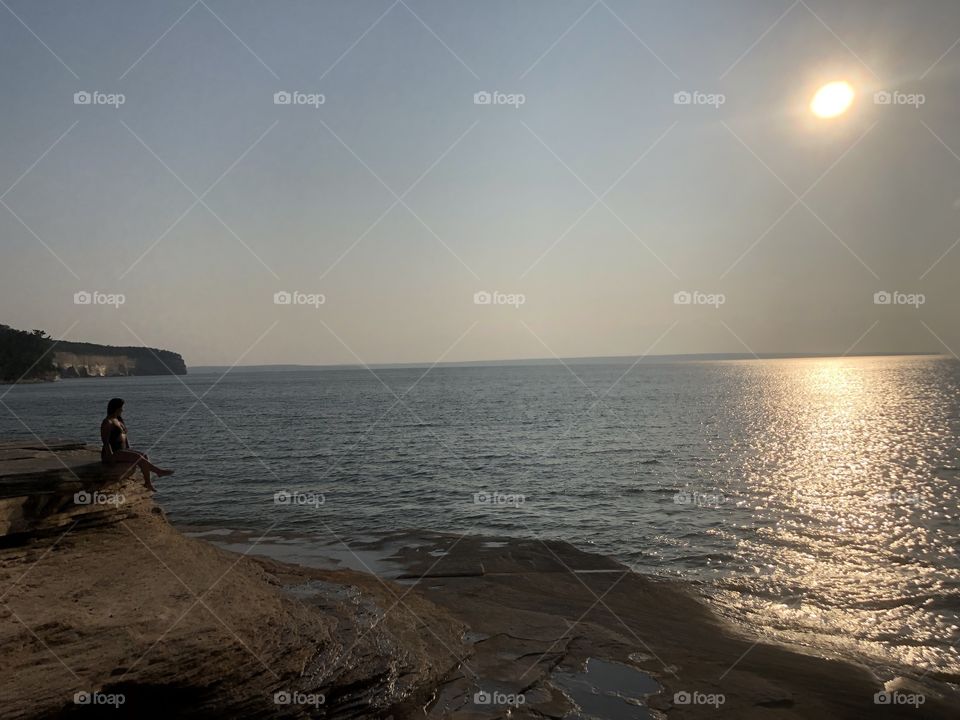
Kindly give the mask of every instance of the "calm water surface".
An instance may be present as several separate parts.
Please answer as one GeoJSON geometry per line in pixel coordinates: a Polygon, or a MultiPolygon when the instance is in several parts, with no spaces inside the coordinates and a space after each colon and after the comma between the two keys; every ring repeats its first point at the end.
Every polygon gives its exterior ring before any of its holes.
{"type": "Polygon", "coordinates": [[[653,363],[543,366],[377,370],[316,370],[269,373],[234,371],[224,376],[93,379],[9,388],[0,408],[0,437],[79,437],[95,443],[107,398],[124,396],[132,444],[179,472],[161,485],[160,501],[177,523],[312,537],[323,543],[403,528],[563,539],[617,557],[641,572],[678,576],[698,586],[724,614],[770,636],[864,658],[879,666],[913,665],[955,682],[960,675],[960,578],[958,500],[960,417],[960,362],[932,357],[653,363]],[[276,491],[296,492],[307,504],[275,503],[276,491]],[[476,502],[478,493],[510,502],[476,502]]]}

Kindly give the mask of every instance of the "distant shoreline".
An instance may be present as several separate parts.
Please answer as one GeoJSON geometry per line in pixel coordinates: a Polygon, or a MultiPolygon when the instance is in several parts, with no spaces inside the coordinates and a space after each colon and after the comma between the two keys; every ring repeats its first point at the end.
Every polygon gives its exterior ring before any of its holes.
{"type": "Polygon", "coordinates": [[[189,372],[197,374],[225,372],[229,370],[242,370],[248,372],[288,372],[310,370],[378,369],[410,369],[439,367],[450,368],[465,367],[507,367],[621,364],[630,363],[699,362],[752,360],[855,358],[884,357],[951,357],[943,353],[931,352],[919,352],[901,353],[892,352],[888,353],[851,353],[847,354],[815,353],[717,353],[634,356],[605,356],[566,358],[523,358],[503,360],[478,360],[439,362],[384,363],[356,364],[276,364],[254,365],[188,365],[189,372]]]}

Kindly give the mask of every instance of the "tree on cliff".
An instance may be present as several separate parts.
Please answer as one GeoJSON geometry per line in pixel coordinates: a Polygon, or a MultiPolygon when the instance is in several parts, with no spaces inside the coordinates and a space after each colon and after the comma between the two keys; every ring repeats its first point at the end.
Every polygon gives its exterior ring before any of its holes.
{"type": "Polygon", "coordinates": [[[45,332],[38,330],[27,331],[17,330],[5,325],[0,324],[0,378],[4,381],[13,381],[43,377],[53,371],[53,359],[48,354],[52,342],[45,332]]]}

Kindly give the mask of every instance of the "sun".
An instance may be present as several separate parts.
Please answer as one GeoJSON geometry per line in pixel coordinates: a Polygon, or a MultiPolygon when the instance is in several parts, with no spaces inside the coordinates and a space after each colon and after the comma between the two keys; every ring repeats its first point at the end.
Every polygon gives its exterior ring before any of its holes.
{"type": "Polygon", "coordinates": [[[833,81],[824,85],[817,90],[810,104],[811,111],[819,118],[831,118],[839,116],[848,110],[852,104],[855,96],[855,90],[848,81],[833,81]]]}

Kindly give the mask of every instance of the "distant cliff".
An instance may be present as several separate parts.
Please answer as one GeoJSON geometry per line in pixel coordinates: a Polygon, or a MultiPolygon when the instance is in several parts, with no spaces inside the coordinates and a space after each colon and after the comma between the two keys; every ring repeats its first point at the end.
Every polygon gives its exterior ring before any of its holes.
{"type": "Polygon", "coordinates": [[[187,372],[183,358],[177,353],[160,349],[140,347],[119,347],[77,342],[55,342],[41,330],[23,331],[0,325],[0,381],[11,382],[53,380],[58,378],[172,374],[183,375],[187,372]]]}
{"type": "Polygon", "coordinates": [[[152,348],[136,347],[119,347],[73,342],[60,342],[55,345],[53,355],[54,365],[61,377],[121,376],[134,375],[159,375],[168,374],[185,375],[187,372],[184,360],[179,354],[171,351],[152,348]]]}

